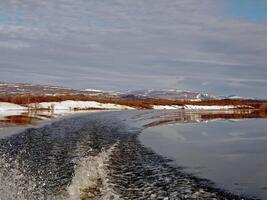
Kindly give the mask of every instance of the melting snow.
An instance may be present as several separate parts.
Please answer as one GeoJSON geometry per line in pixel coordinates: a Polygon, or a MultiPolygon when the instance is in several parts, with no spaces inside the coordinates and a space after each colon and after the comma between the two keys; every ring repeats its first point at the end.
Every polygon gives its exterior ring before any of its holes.
{"type": "Polygon", "coordinates": [[[184,107],[182,106],[172,105],[168,106],[170,105],[155,105],[154,104],[153,109],[159,110],[170,109],[181,109],[184,107]]]}
{"type": "MultiPolygon", "coordinates": [[[[62,110],[87,109],[99,109],[120,110],[131,110],[135,108],[129,106],[110,103],[101,103],[94,101],[80,101],[66,100],[68,101],[56,102],[49,102],[33,103],[29,105],[29,108],[36,109],[41,109],[62,110]]],[[[159,110],[168,109],[176,109],[197,110],[225,110],[229,109],[238,108],[239,106],[228,105],[224,106],[214,106],[216,105],[211,106],[189,105],[182,106],[174,105],[155,105],[154,104],[153,109],[159,110]]],[[[27,107],[26,107],[11,103],[0,102],[0,112],[13,111],[22,111],[27,109],[27,107]]]]}
{"type": "Polygon", "coordinates": [[[4,119],[5,117],[10,116],[20,115],[27,110],[27,108],[16,104],[3,102],[0,102],[0,120],[4,119]]]}
{"type": "Polygon", "coordinates": [[[103,90],[93,89],[86,89],[83,91],[94,92],[101,92],[99,93],[103,92],[103,90]]]}
{"type": "Polygon", "coordinates": [[[223,106],[214,106],[216,105],[211,106],[207,106],[191,105],[186,105],[185,104],[184,109],[191,110],[219,110],[232,109],[236,107],[231,105],[223,106]]]}
{"type": "Polygon", "coordinates": [[[191,105],[180,106],[176,105],[155,105],[154,104],[153,109],[160,110],[167,109],[171,110],[172,109],[178,109],[195,110],[223,110],[236,108],[236,107],[231,105],[223,106],[207,106],[191,105]]]}
{"type": "Polygon", "coordinates": [[[0,113],[1,111],[16,110],[26,110],[27,108],[28,107],[24,107],[16,104],[3,102],[0,102],[0,113]]]}
{"type": "Polygon", "coordinates": [[[92,108],[99,109],[103,109],[122,110],[129,110],[134,109],[133,107],[129,107],[129,106],[115,104],[109,103],[101,103],[94,101],[80,101],[66,100],[68,101],[56,102],[50,102],[34,103],[29,105],[30,108],[45,109],[60,110],[64,110],[83,109],[88,109],[92,108]]]}

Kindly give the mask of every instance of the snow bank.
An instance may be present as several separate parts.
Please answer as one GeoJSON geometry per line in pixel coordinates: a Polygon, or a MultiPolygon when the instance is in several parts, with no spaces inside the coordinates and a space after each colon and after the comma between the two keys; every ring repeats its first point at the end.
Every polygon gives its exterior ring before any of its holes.
{"type": "Polygon", "coordinates": [[[16,104],[3,102],[0,102],[0,120],[6,119],[4,118],[8,116],[13,116],[20,115],[27,110],[27,108],[16,104]]]}
{"type": "MultiPolygon", "coordinates": [[[[89,109],[99,109],[120,110],[131,110],[136,108],[134,108],[129,106],[121,105],[110,103],[101,103],[94,101],[80,101],[66,100],[68,101],[56,102],[47,102],[35,103],[29,104],[29,108],[34,109],[43,109],[60,110],[89,109]]],[[[238,108],[242,108],[239,106],[228,105],[224,106],[217,106],[213,105],[209,106],[191,105],[177,106],[179,105],[155,105],[154,104],[153,109],[157,110],[161,110],[168,109],[168,110],[175,109],[197,110],[224,110],[238,108]]],[[[11,103],[0,102],[0,112],[25,110],[28,108],[26,107],[11,103]]]]}
{"type": "Polygon", "coordinates": [[[195,110],[224,110],[236,108],[240,108],[237,106],[228,105],[226,106],[207,106],[191,105],[180,106],[174,105],[155,105],[154,104],[153,109],[160,110],[167,109],[171,110],[174,109],[178,109],[195,110]]]}
{"type": "Polygon", "coordinates": [[[92,89],[88,88],[90,89],[86,89],[83,91],[94,92],[99,92],[99,93],[103,92],[103,90],[93,89],[92,89]]]}
{"type": "Polygon", "coordinates": [[[0,102],[0,112],[2,111],[17,110],[26,110],[27,108],[28,107],[24,107],[16,104],[4,102],[0,102]]]}
{"type": "Polygon", "coordinates": [[[29,105],[30,108],[37,109],[42,109],[61,110],[65,110],[84,109],[101,109],[120,110],[126,110],[135,109],[132,107],[127,106],[108,103],[101,103],[94,101],[80,101],[66,100],[68,101],[56,102],[48,102],[34,103],[29,105]]]}
{"type": "Polygon", "coordinates": [[[170,105],[155,105],[154,104],[153,109],[159,110],[170,109],[182,109],[183,107],[184,106],[170,105]]]}
{"type": "Polygon", "coordinates": [[[236,107],[231,105],[223,106],[214,106],[216,105],[207,106],[191,105],[186,105],[185,104],[184,109],[191,110],[220,110],[233,109],[236,107]]]}

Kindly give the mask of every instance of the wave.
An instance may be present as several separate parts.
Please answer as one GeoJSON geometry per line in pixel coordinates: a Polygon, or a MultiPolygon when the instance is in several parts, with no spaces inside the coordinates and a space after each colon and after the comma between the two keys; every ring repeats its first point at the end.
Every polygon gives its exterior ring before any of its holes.
{"type": "Polygon", "coordinates": [[[81,159],[75,167],[75,172],[71,182],[66,191],[55,198],[56,199],[68,199],[73,200],[88,199],[107,200],[111,199],[116,200],[120,200],[119,195],[114,192],[108,178],[107,168],[107,164],[113,151],[117,147],[117,143],[112,145],[109,149],[103,151],[95,156],[89,156],[81,159]]]}

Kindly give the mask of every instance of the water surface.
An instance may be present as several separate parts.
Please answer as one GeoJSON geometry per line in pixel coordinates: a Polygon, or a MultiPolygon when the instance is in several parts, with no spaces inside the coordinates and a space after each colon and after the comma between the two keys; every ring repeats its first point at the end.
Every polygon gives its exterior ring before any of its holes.
{"type": "Polygon", "coordinates": [[[267,121],[263,119],[244,119],[239,121],[235,120],[224,120],[200,123],[181,123],[151,127],[143,131],[140,138],[144,145],[150,147],[158,153],[174,160],[176,165],[185,167],[184,171],[191,173],[200,177],[208,179],[215,183],[219,187],[228,190],[237,194],[244,194],[264,199],[267,199],[267,121]]]}
{"type": "Polygon", "coordinates": [[[182,199],[215,200],[240,200],[244,198],[235,194],[255,194],[260,197],[264,197],[264,189],[265,161],[264,154],[266,150],[264,129],[265,125],[264,120],[247,120],[233,123],[228,121],[201,123],[195,123],[222,118],[237,118],[246,116],[248,112],[237,113],[233,111],[210,113],[201,112],[196,113],[181,111],[153,111],[149,110],[141,111],[134,111],[103,112],[87,114],[80,114],[47,123],[41,127],[33,126],[16,133],[3,135],[0,139],[0,199],[10,200],[17,199],[72,200],[141,199],[168,199],[175,200],[182,199]],[[213,187],[206,181],[201,180],[186,172],[197,172],[198,175],[217,183],[219,187],[235,192],[233,194],[227,193],[213,187]],[[236,189],[237,185],[240,189],[231,190],[231,183],[236,189]],[[184,171],[181,166],[188,167],[184,171]],[[181,125],[171,125],[177,122],[181,125]]]}

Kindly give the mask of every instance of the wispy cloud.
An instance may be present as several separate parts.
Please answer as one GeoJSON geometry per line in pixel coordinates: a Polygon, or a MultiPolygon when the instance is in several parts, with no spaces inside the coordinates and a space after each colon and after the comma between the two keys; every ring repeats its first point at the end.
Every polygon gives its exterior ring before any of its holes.
{"type": "MultiPolygon", "coordinates": [[[[152,0],[142,1],[118,0],[102,1],[92,0],[88,1],[80,0],[41,1],[31,0],[5,0],[1,2],[0,15],[0,80],[58,84],[83,88],[88,87],[95,87],[105,89],[114,89],[170,87],[176,87],[180,89],[197,90],[205,91],[216,94],[235,93],[240,95],[266,97],[267,91],[267,60],[267,21],[263,19],[259,22],[223,15],[225,11],[221,1],[207,0],[203,1],[195,0],[152,0]],[[242,83],[242,87],[238,88],[235,84],[230,83],[242,83]]],[[[229,1],[224,1],[224,6],[229,1]]]]}

